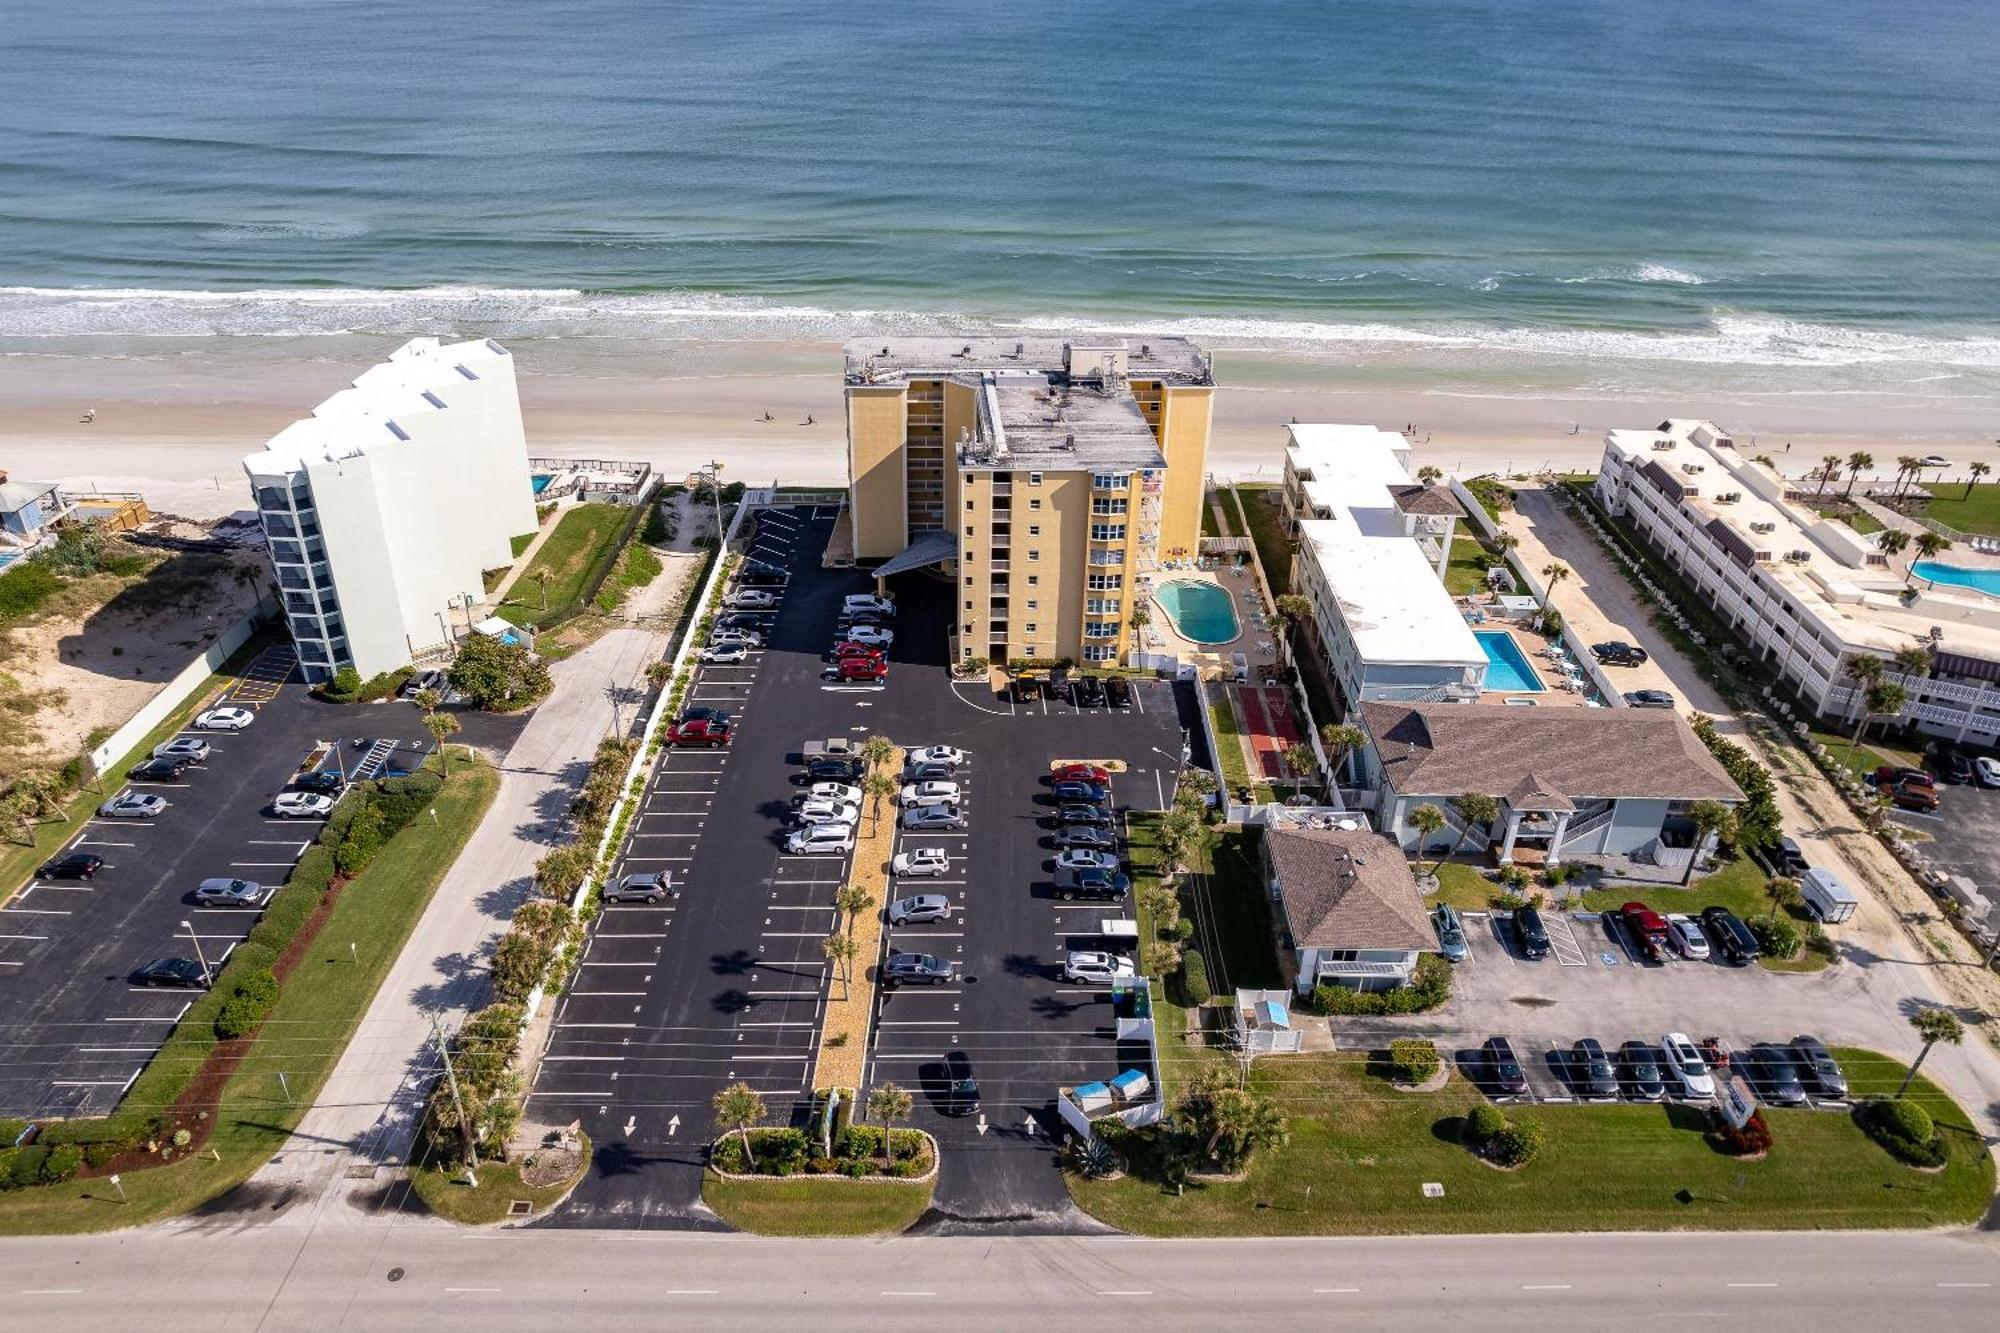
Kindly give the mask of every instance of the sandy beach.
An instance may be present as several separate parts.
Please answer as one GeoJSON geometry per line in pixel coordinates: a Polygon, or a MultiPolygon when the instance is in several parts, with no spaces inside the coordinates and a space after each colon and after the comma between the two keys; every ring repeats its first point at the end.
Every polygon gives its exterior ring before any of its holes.
{"type": "MultiPolygon", "coordinates": [[[[1988,376],[1967,376],[1936,394],[1864,382],[1819,392],[1826,372],[1683,366],[1672,376],[1633,373],[1633,367],[1479,365],[1412,352],[1350,360],[1302,357],[1260,348],[1218,347],[1216,420],[1209,467],[1218,478],[1275,479],[1283,424],[1294,418],[1415,426],[1419,460],[1463,475],[1596,467],[1602,430],[1676,416],[1711,416],[1792,471],[1803,472],[1825,454],[1868,449],[1889,472],[1898,454],[1937,452],[1955,460],[1992,459],[1997,389],[1988,376]]],[[[394,345],[389,337],[350,336],[15,342],[0,348],[0,466],[22,479],[143,492],[156,510],[204,519],[245,507],[241,458],[394,345]]],[[[719,458],[732,480],[826,484],[845,479],[839,346],[805,342],[690,342],[514,340],[531,449],[549,454],[648,459],[670,476],[719,458]]]]}

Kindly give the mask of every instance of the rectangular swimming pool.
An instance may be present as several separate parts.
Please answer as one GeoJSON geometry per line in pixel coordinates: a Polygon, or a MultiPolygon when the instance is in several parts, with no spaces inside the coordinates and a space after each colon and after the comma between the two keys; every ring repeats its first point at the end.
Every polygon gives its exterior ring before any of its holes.
{"type": "Polygon", "coordinates": [[[1489,664],[1484,689],[1491,692],[1528,693],[1544,692],[1545,688],[1523,650],[1510,632],[1501,631],[1474,631],[1489,664]]]}

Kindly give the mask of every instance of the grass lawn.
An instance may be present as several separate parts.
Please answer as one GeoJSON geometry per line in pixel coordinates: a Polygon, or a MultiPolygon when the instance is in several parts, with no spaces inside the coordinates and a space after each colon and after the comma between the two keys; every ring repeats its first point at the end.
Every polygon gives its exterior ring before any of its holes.
{"type": "Polygon", "coordinates": [[[1963,483],[1939,489],[1937,497],[1924,509],[1925,516],[1967,532],[2000,536],[2000,483],[1974,484],[1968,497],[1963,483]]]}
{"type": "Polygon", "coordinates": [[[1448,592],[1455,596],[1474,594],[1485,590],[1488,569],[1485,554],[1475,537],[1466,532],[1460,532],[1454,539],[1445,575],[1445,585],[1448,592]]]}
{"type": "Polygon", "coordinates": [[[703,1199],[724,1221],[741,1230],[764,1235],[824,1237],[893,1234],[905,1230],[929,1207],[933,1183],[895,1180],[855,1180],[844,1178],[799,1178],[743,1181],[729,1180],[710,1174],[703,1179],[703,1199]]]}
{"type": "MultiPolygon", "coordinates": [[[[39,1234],[110,1230],[185,1212],[244,1181],[278,1148],[314,1100],[440,882],[497,792],[498,774],[482,761],[471,768],[461,761],[431,806],[437,818],[419,817],[386,845],[364,872],[345,886],[311,953],[288,980],[253,1046],[222,1092],[209,1145],[217,1156],[200,1155],[153,1169],[122,1172],[126,1203],[100,1178],[0,1194],[0,1234],[39,1234]],[[286,1073],[292,1101],[288,1104],[276,1075],[286,1073]]],[[[190,1043],[188,1049],[205,1055],[207,1043],[190,1043]]]]}
{"type": "MultiPolygon", "coordinates": [[[[1687,889],[1670,886],[1599,889],[1582,894],[1581,907],[1588,911],[1615,911],[1628,901],[1641,901],[1663,914],[1674,912],[1697,914],[1707,906],[1720,905],[1746,921],[1768,917],[1774,904],[1768,890],[1768,878],[1752,860],[1742,858],[1729,863],[1720,871],[1698,879],[1687,889]]],[[[1816,972],[1832,962],[1829,956],[1804,947],[1793,960],[1759,959],[1760,965],[1774,972],[1816,972]]],[[[1809,919],[1803,907],[1787,909],[1787,915],[1803,934],[1809,919]]]]}
{"type": "Polygon", "coordinates": [[[1847,511],[1834,507],[1814,506],[1814,511],[1824,518],[1829,518],[1846,524],[1859,534],[1867,535],[1882,531],[1885,526],[1872,515],[1858,509],[1847,511]]]}
{"type": "Polygon", "coordinates": [[[1217,698],[1210,704],[1209,713],[1219,752],[1217,756],[1228,793],[1232,797],[1242,788],[1253,784],[1231,704],[1226,696],[1217,698]]]}
{"type": "Polygon", "coordinates": [[[1853,743],[1853,735],[1822,729],[1814,729],[1809,734],[1811,739],[1825,746],[1837,762],[1845,761],[1848,768],[1858,776],[1867,776],[1883,765],[1923,767],[1922,755],[1872,739],[1855,748],[1850,758],[1849,751],[1853,743]]]}
{"type": "Polygon", "coordinates": [[[258,634],[245,643],[221,669],[188,696],[188,700],[110,767],[101,783],[102,793],[85,788],[70,804],[62,819],[37,825],[32,847],[8,840],[0,848],[0,902],[9,899],[25,885],[39,866],[73,837],[106,799],[123,785],[122,775],[148,755],[153,747],[180,731],[194,714],[206,707],[221,689],[235,680],[235,673],[276,640],[258,634]]]}
{"type": "Polygon", "coordinates": [[[510,539],[512,554],[517,560],[533,541],[538,533],[531,532],[518,535],[510,539]]]}
{"type": "Polygon", "coordinates": [[[1254,542],[1263,571],[1274,597],[1284,596],[1292,591],[1290,583],[1293,542],[1285,532],[1283,510],[1267,501],[1278,489],[1274,484],[1246,485],[1230,487],[1240,508],[1241,518],[1254,542]]]}
{"type": "Polygon", "coordinates": [[[533,1203],[533,1215],[540,1215],[563,1198],[587,1169],[591,1151],[587,1136],[583,1136],[583,1149],[574,1178],[546,1187],[531,1187],[522,1182],[520,1163],[480,1165],[476,1187],[465,1184],[461,1164],[412,1166],[411,1181],[413,1190],[434,1215],[465,1225],[490,1225],[509,1219],[511,1202],[525,1199],[533,1203]]]}
{"type": "Polygon", "coordinates": [[[568,510],[511,589],[509,602],[501,607],[498,614],[516,625],[538,625],[568,611],[580,598],[588,581],[631,513],[626,507],[608,504],[580,504],[568,510]],[[553,575],[544,592],[535,577],[537,571],[546,569],[553,575]]]}
{"type": "MultiPolygon", "coordinates": [[[[1549,1144],[1533,1164],[1516,1171],[1498,1171],[1474,1159],[1457,1141],[1460,1120],[1485,1098],[1459,1078],[1432,1094],[1404,1094],[1366,1071],[1367,1054],[1355,1052],[1260,1058],[1251,1068],[1251,1087],[1279,1102],[1291,1125],[1288,1145],[1256,1155],[1242,1181],[1190,1184],[1180,1197],[1153,1177],[1148,1137],[1128,1132],[1118,1138],[1134,1173],[1114,1182],[1070,1180],[1075,1201],[1098,1219],[1131,1232],[1163,1236],[1524,1232],[1587,1230],[1905,1228],[1966,1224],[1983,1215],[1994,1190],[1994,1166],[1965,1113],[1925,1079],[1910,1094],[1932,1112],[1950,1144],[1951,1162],[1941,1173],[1927,1174],[1900,1165],[1839,1112],[1767,1110],[1775,1142],[1764,1160],[1744,1163],[1715,1151],[1706,1140],[1702,1113],[1678,1106],[1584,1105],[1508,1108],[1511,1118],[1544,1126],[1549,1144]],[[1423,1182],[1442,1183],[1444,1198],[1423,1198],[1423,1182]]],[[[1893,1090],[1903,1066],[1867,1052],[1840,1051],[1839,1056],[1859,1091],[1893,1090]]]]}
{"type": "Polygon", "coordinates": [[[1278,988],[1286,984],[1278,963],[1272,927],[1272,903],[1260,880],[1261,830],[1230,825],[1219,830],[1208,852],[1209,873],[1202,876],[1197,887],[1183,891],[1184,911],[1191,892],[1201,895],[1188,914],[1195,922],[1215,993],[1224,995],[1240,988],[1278,988]]]}
{"type": "Polygon", "coordinates": [[[1472,865],[1448,861],[1438,867],[1439,893],[1425,897],[1426,906],[1434,907],[1440,903],[1446,903],[1461,911],[1478,911],[1489,910],[1495,897],[1508,891],[1505,886],[1483,878],[1472,865]]]}

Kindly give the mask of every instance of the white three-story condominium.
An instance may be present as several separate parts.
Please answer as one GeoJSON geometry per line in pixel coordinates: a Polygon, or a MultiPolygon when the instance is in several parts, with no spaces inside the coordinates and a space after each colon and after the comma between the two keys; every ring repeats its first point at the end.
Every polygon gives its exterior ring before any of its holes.
{"type": "Polygon", "coordinates": [[[244,461],[301,665],[308,679],[323,680],[349,665],[365,678],[407,664],[422,652],[449,643],[483,590],[482,570],[511,563],[511,538],[535,530],[536,519],[513,361],[507,350],[486,339],[445,345],[433,337],[412,339],[244,461]]]}

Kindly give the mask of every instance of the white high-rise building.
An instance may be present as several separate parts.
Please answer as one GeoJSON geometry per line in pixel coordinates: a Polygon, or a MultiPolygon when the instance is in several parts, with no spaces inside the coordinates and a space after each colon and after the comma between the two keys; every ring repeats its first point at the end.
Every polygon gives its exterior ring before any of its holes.
{"type": "Polygon", "coordinates": [[[468,608],[483,596],[483,570],[511,563],[511,538],[536,529],[536,517],[512,355],[487,339],[444,345],[434,338],[413,339],[244,460],[291,630],[307,678],[320,680],[349,665],[364,678],[405,665],[422,651],[451,641],[468,608]]]}

